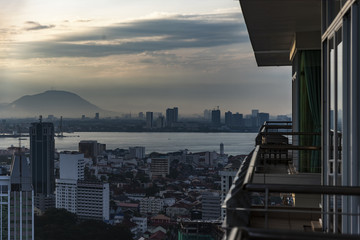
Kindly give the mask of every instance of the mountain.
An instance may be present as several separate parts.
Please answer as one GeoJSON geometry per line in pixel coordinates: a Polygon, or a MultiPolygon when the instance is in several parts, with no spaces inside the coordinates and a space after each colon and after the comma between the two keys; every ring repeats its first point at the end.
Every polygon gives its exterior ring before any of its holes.
{"type": "Polygon", "coordinates": [[[20,98],[9,104],[4,105],[0,106],[0,117],[32,117],[40,115],[46,116],[49,115],[69,117],[81,117],[81,115],[84,115],[92,117],[98,112],[102,116],[106,115],[110,115],[111,112],[104,110],[82,98],[77,94],[65,91],[56,91],[52,90],[50,91],[45,91],[45,92],[33,95],[27,95],[20,98]]]}

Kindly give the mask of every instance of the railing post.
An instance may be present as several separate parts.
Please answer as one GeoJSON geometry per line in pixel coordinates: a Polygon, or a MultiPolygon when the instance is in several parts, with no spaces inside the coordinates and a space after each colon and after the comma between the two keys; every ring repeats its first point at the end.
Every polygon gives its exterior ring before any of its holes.
{"type": "Polygon", "coordinates": [[[265,188],[265,224],[264,228],[267,229],[268,227],[268,209],[269,193],[269,189],[267,188],[265,188]]]}

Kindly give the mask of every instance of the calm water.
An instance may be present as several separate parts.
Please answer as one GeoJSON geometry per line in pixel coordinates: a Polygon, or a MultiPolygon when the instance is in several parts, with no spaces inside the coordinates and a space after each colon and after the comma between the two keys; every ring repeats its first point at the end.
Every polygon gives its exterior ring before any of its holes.
{"type": "MultiPolygon", "coordinates": [[[[215,151],[220,152],[219,148],[220,143],[224,143],[225,149],[225,153],[230,155],[247,154],[254,148],[256,133],[140,133],[118,132],[78,132],[70,134],[66,133],[67,137],[55,139],[55,146],[58,151],[67,150],[77,150],[79,141],[84,140],[96,140],[107,145],[107,149],[126,148],[133,146],[145,146],[147,154],[154,151],[166,153],[167,152],[177,151],[183,149],[187,149],[191,152],[206,151],[215,151]]],[[[0,138],[0,149],[5,149],[11,145],[18,146],[19,142],[17,138],[0,138]]],[[[23,138],[21,145],[29,148],[29,138],[23,138]]]]}

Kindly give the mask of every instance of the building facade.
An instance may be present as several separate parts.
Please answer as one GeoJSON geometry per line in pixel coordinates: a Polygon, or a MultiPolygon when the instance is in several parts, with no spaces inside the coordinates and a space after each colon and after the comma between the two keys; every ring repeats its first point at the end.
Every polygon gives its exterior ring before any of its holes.
{"type": "Polygon", "coordinates": [[[54,127],[52,123],[42,122],[41,117],[39,122],[31,124],[29,135],[30,135],[30,159],[32,175],[32,181],[34,190],[35,198],[35,206],[42,211],[55,206],[55,197],[54,193],[55,187],[54,164],[55,145],[54,134],[54,127]]]}
{"type": "Polygon", "coordinates": [[[221,113],[219,109],[215,110],[212,110],[211,115],[211,121],[212,125],[216,126],[220,126],[221,124],[221,113]]]}
{"type": "Polygon", "coordinates": [[[153,112],[146,112],[146,128],[148,129],[152,129],[153,127],[153,112]]]}
{"type": "Polygon", "coordinates": [[[72,213],[76,213],[79,219],[90,219],[103,221],[105,220],[109,220],[109,210],[110,212],[109,202],[110,192],[108,183],[92,182],[84,181],[84,171],[85,167],[84,154],[74,152],[72,153],[60,153],[60,178],[56,180],[56,208],[63,208],[72,213]]]}
{"type": "Polygon", "coordinates": [[[176,107],[172,108],[168,108],[166,111],[166,126],[168,127],[172,127],[173,123],[179,122],[178,121],[178,108],[176,107]]]}
{"type": "Polygon", "coordinates": [[[91,219],[96,220],[105,221],[109,220],[110,214],[110,189],[108,183],[104,183],[83,181],[79,180],[77,184],[77,211],[76,213],[79,219],[91,219]]]}
{"type": "Polygon", "coordinates": [[[162,199],[153,197],[148,197],[140,200],[140,213],[145,215],[146,214],[150,213],[153,214],[157,214],[163,210],[163,208],[164,204],[162,199]]]}
{"type": "Polygon", "coordinates": [[[135,158],[141,159],[145,158],[145,147],[137,146],[135,147],[129,147],[129,153],[130,157],[135,158]]]}
{"type": "Polygon", "coordinates": [[[151,177],[166,177],[170,172],[170,163],[169,158],[152,158],[151,161],[151,168],[150,166],[151,177]]]}
{"type": "Polygon", "coordinates": [[[232,126],[232,121],[233,115],[231,111],[229,111],[225,113],[225,125],[230,126],[228,127],[232,126]]]}
{"type": "Polygon", "coordinates": [[[205,220],[219,220],[221,216],[221,197],[219,193],[217,192],[205,192],[203,193],[202,194],[202,219],[205,220]]]}
{"type": "Polygon", "coordinates": [[[0,235],[0,239],[9,239],[30,240],[34,240],[34,194],[32,186],[32,182],[30,164],[27,157],[22,153],[16,153],[13,157],[11,169],[9,174],[0,175],[0,197],[1,195],[0,204],[0,213],[1,219],[0,226],[1,230],[0,235]]]}

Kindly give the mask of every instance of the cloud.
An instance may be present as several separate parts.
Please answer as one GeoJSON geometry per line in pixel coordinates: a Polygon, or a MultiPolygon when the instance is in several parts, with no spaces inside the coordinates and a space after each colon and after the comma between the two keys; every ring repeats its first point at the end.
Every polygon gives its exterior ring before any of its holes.
{"type": "MultiPolygon", "coordinates": [[[[221,46],[244,42],[248,41],[245,25],[241,20],[241,14],[237,13],[219,14],[195,15],[178,15],[170,16],[154,19],[146,19],[123,23],[116,24],[109,26],[92,28],[86,32],[58,35],[53,41],[46,41],[28,42],[24,44],[19,43],[19,53],[21,58],[40,57],[100,57],[113,55],[130,54],[187,48],[205,48],[221,46]]],[[[29,25],[28,30],[42,29],[52,27],[54,25],[44,26],[34,22],[26,22],[29,25]]]]}
{"type": "Polygon", "coordinates": [[[56,26],[54,25],[41,25],[40,23],[32,21],[27,21],[26,23],[25,21],[26,27],[24,29],[28,31],[35,30],[39,30],[53,28],[56,26]]]}

